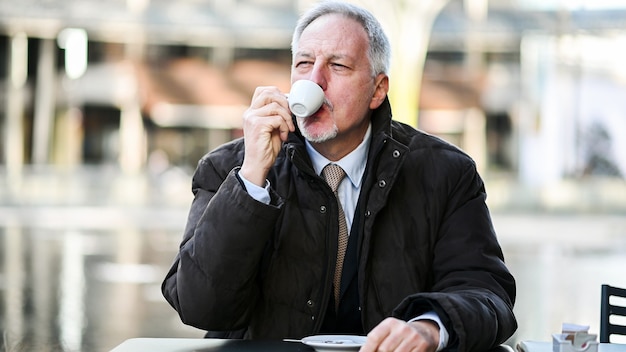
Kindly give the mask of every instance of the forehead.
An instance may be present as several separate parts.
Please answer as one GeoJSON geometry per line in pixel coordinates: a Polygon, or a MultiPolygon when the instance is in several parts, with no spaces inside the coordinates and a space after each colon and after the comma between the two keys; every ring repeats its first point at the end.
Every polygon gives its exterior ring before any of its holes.
{"type": "Polygon", "coordinates": [[[348,52],[359,55],[366,52],[369,46],[369,40],[366,32],[362,25],[357,21],[340,14],[328,14],[320,17],[315,20],[305,28],[298,42],[298,51],[314,51],[328,49],[337,51],[348,52]]]}

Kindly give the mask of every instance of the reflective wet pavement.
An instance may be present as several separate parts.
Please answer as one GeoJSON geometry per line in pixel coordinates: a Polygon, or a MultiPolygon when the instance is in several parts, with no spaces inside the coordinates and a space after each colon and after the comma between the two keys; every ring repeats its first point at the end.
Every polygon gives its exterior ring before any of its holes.
{"type": "MultiPolygon", "coordinates": [[[[191,198],[188,172],[176,171],[156,177],[119,177],[97,169],[63,176],[43,176],[27,180],[18,187],[2,189],[0,209],[0,248],[2,255],[0,275],[1,321],[4,349],[13,351],[107,351],[126,339],[134,337],[202,337],[202,331],[182,325],[177,316],[161,296],[160,283],[177,249],[191,198]]],[[[527,339],[546,340],[565,322],[591,325],[591,332],[598,332],[600,284],[605,283],[626,287],[626,216],[618,212],[597,214],[565,213],[542,213],[494,211],[493,218],[509,266],[518,281],[518,298],[515,310],[521,327],[509,343],[527,339]]]]}

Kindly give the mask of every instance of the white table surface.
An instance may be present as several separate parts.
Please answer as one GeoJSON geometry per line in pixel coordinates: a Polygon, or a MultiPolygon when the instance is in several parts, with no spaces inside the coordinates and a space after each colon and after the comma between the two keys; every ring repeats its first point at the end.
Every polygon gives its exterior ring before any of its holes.
{"type": "Polygon", "coordinates": [[[132,338],[125,341],[110,351],[113,352],[231,352],[235,351],[240,352],[310,352],[314,350],[310,347],[298,342],[270,341],[256,340],[258,341],[246,340],[222,339],[190,338],[132,338]]]}
{"type": "MultiPolygon", "coordinates": [[[[518,351],[523,352],[553,352],[553,342],[541,341],[521,341],[517,347],[518,351]]],[[[626,352],[626,344],[604,343],[600,343],[598,346],[598,352],[626,352]]],[[[584,349],[579,351],[584,352],[584,349]]]]}
{"type": "Polygon", "coordinates": [[[135,352],[140,351],[165,352],[193,350],[200,348],[218,347],[224,344],[225,341],[214,339],[188,338],[133,338],[125,341],[110,351],[113,352],[135,352]]]}
{"type": "MultiPolygon", "coordinates": [[[[205,349],[218,348],[226,345],[232,340],[215,339],[193,338],[132,338],[125,341],[109,352],[142,352],[146,351],[153,352],[190,352],[205,349]]],[[[521,352],[553,352],[553,343],[545,341],[522,341],[517,345],[517,350],[521,352]]],[[[626,352],[626,344],[613,344],[601,343],[598,347],[598,352],[626,352]]]]}

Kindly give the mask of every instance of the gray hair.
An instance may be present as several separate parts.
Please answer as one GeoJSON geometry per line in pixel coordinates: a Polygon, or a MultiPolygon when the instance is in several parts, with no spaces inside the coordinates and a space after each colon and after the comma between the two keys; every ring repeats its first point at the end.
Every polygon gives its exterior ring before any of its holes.
{"type": "Polygon", "coordinates": [[[369,40],[369,45],[368,56],[370,60],[373,77],[380,73],[389,74],[391,50],[390,43],[379,22],[370,12],[362,8],[352,4],[336,1],[322,1],[302,15],[298,22],[293,35],[291,46],[292,54],[296,52],[298,47],[298,43],[303,32],[311,23],[320,17],[330,14],[339,14],[356,21],[361,24],[368,36],[369,40]]]}

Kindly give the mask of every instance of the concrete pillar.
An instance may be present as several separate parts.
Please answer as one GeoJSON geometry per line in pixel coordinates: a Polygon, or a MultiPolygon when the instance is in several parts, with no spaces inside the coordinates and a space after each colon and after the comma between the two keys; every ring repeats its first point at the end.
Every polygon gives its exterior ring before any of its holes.
{"type": "Polygon", "coordinates": [[[54,127],[55,99],[56,66],[55,51],[56,46],[53,39],[40,39],[40,52],[38,62],[38,72],[35,93],[35,107],[33,133],[33,141],[32,160],[33,164],[46,164],[49,160],[49,150],[51,145],[54,127]]]}
{"type": "Polygon", "coordinates": [[[483,56],[485,50],[482,35],[479,30],[487,18],[488,12],[488,0],[464,0],[464,6],[466,15],[469,19],[470,25],[466,32],[465,41],[465,68],[468,79],[473,80],[477,79],[484,69],[484,60],[483,56]]]}
{"type": "Polygon", "coordinates": [[[121,106],[120,111],[120,165],[125,174],[136,174],[140,172],[146,161],[147,157],[147,139],[139,104],[137,98],[130,98],[128,102],[121,106]]]}
{"type": "Polygon", "coordinates": [[[10,40],[10,46],[9,71],[10,77],[8,81],[7,98],[5,114],[5,132],[4,141],[5,159],[7,170],[7,178],[10,190],[18,191],[21,183],[21,177],[24,160],[24,142],[23,123],[25,86],[27,78],[28,46],[28,39],[25,33],[17,33],[12,36],[10,40]]]}
{"type": "Polygon", "coordinates": [[[390,87],[389,96],[394,113],[394,119],[408,124],[417,127],[422,79],[426,56],[433,24],[438,15],[449,0],[409,0],[403,1],[397,0],[389,1],[367,0],[349,0],[371,10],[377,17],[386,31],[392,46],[392,58],[390,78],[390,87]]]}

